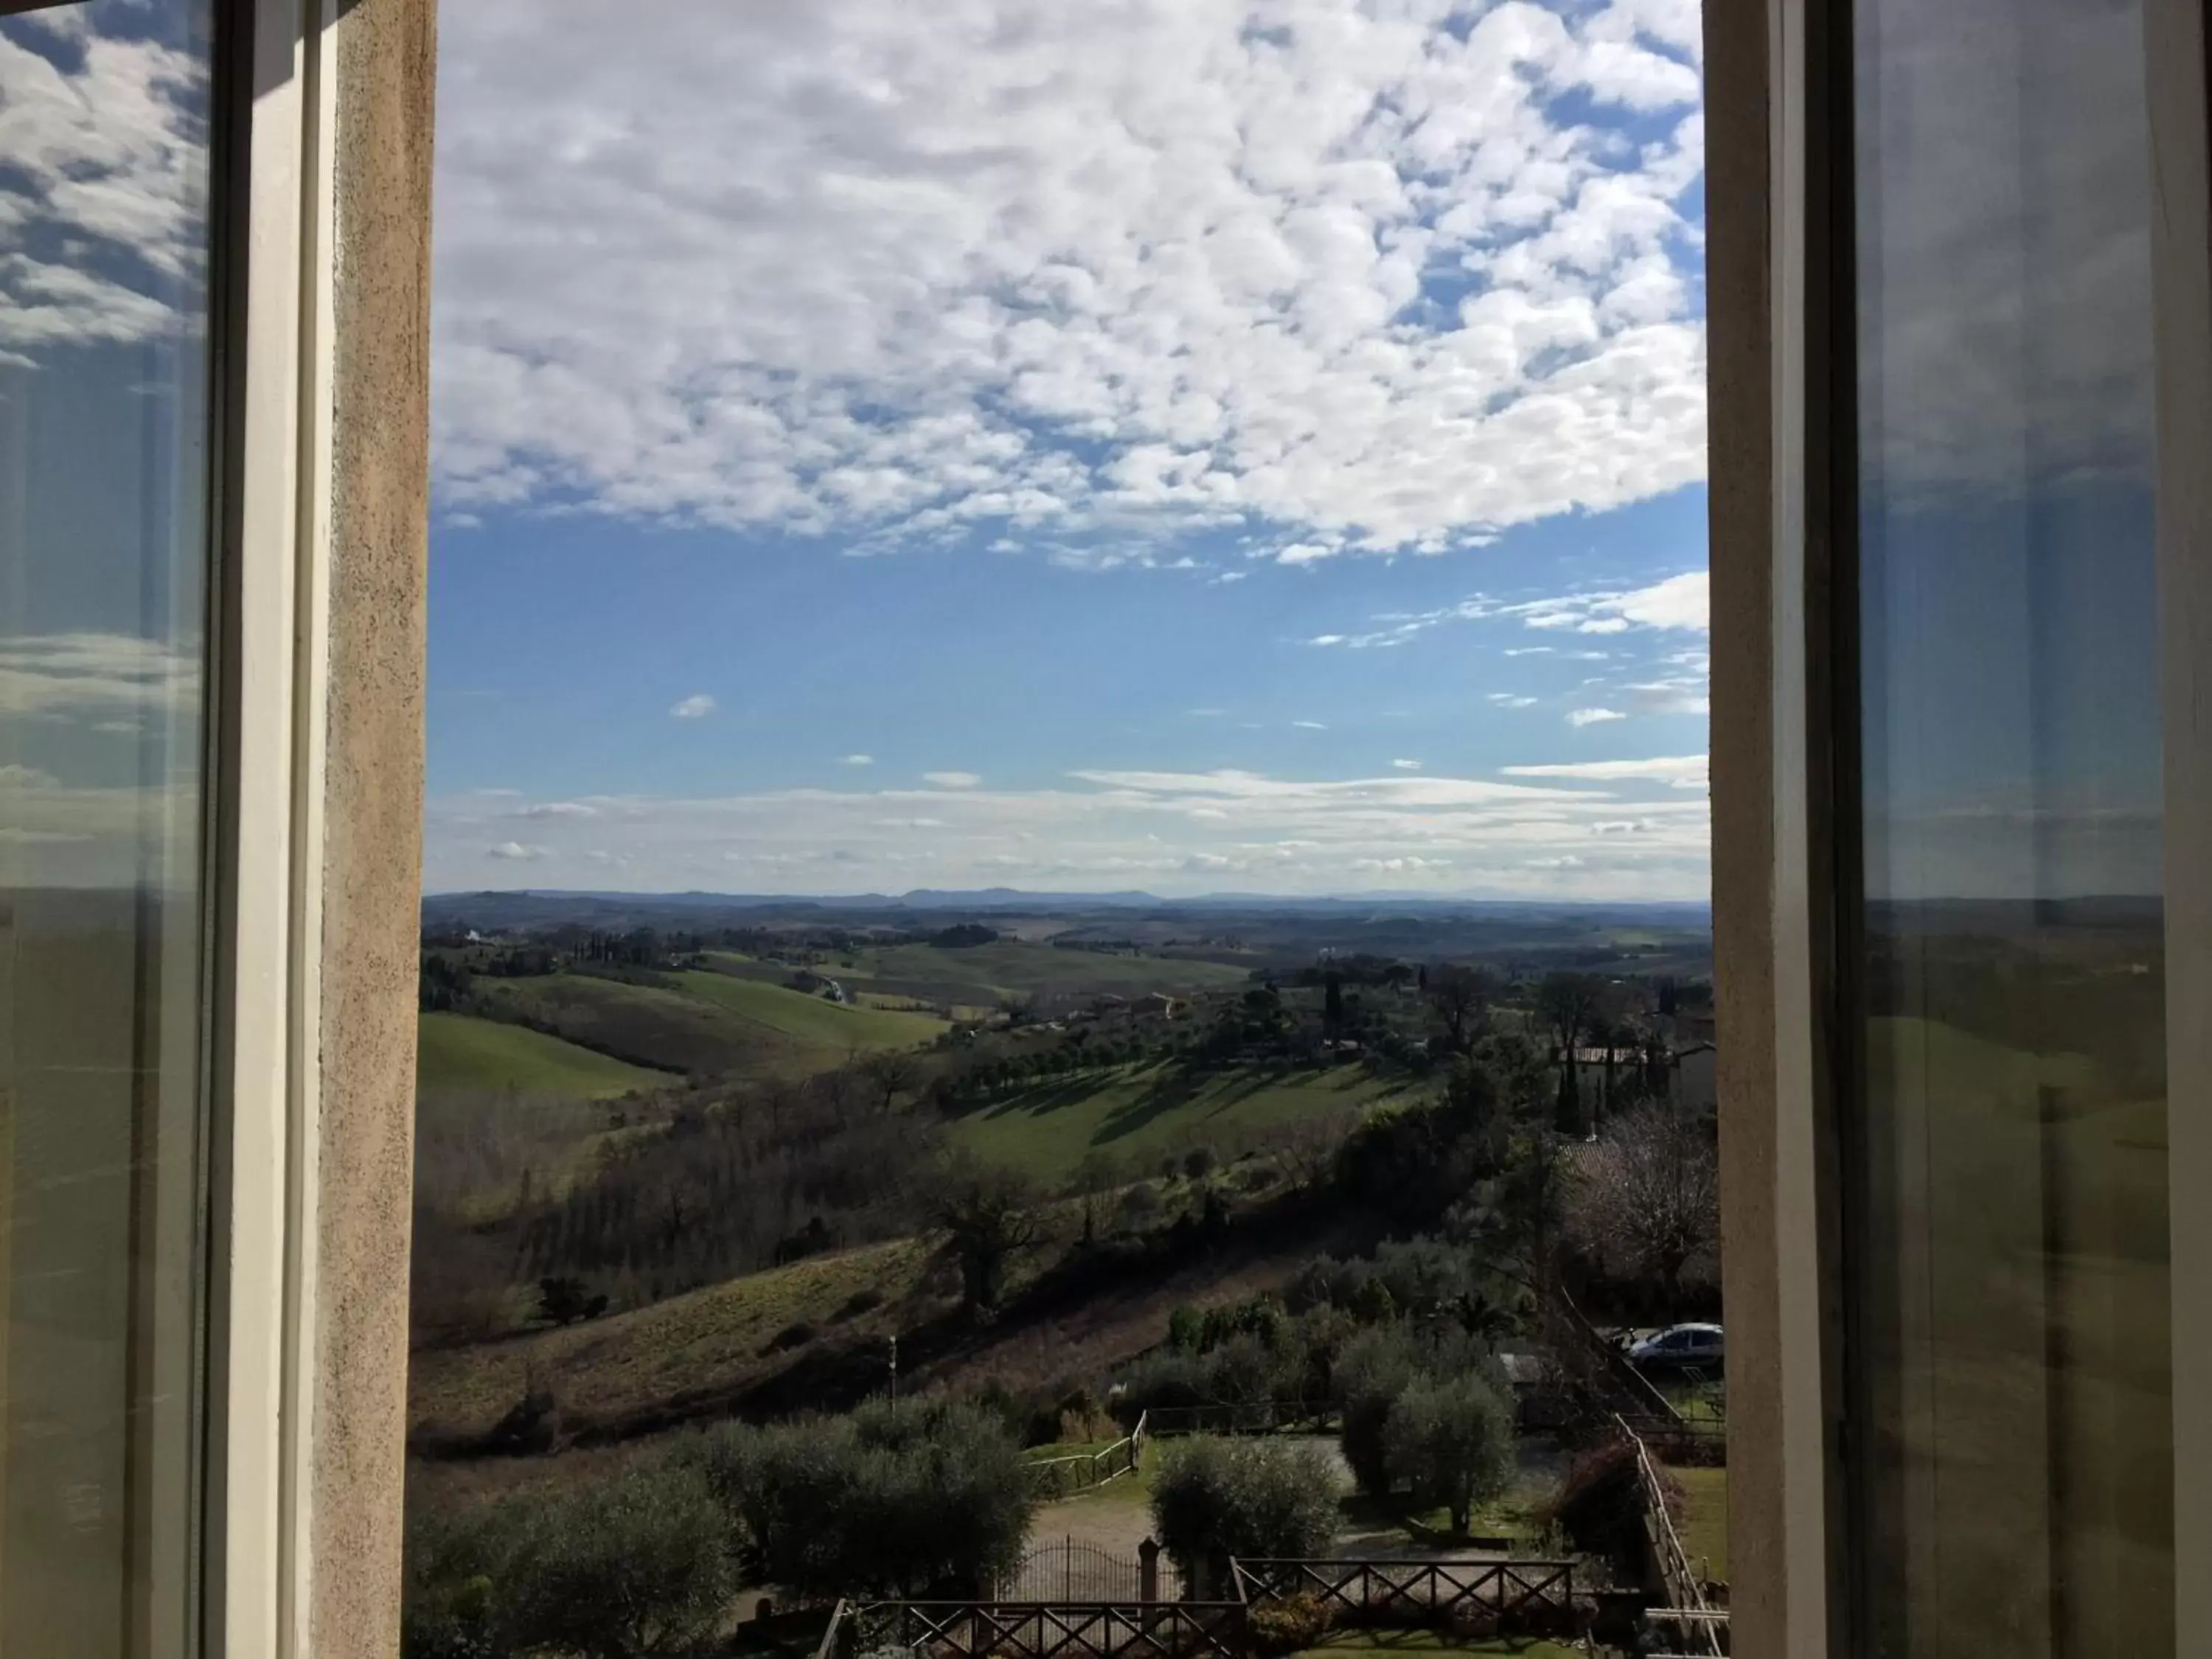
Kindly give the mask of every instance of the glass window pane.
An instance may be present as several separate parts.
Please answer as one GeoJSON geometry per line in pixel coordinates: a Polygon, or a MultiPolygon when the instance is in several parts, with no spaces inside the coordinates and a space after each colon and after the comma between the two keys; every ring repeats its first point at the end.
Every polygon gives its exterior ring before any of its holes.
{"type": "Polygon", "coordinates": [[[190,1650],[200,1235],[202,719],[208,562],[210,0],[93,0],[0,19],[0,1654],[102,1658],[190,1650]]]}
{"type": "Polygon", "coordinates": [[[2156,1656],[2173,1652],[2159,716],[2153,566],[2149,166],[2139,0],[1859,0],[1855,29],[1864,866],[1863,1095],[1845,1121],[1856,1175],[1851,1340],[1861,1466],[1856,1470],[1868,1653],[1886,1656],[2156,1656]]]}

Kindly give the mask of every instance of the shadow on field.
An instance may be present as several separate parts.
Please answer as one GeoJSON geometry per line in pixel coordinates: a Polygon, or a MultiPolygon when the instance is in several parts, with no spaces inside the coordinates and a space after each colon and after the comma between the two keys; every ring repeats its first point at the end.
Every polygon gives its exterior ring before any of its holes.
{"type": "MultiPolygon", "coordinates": [[[[1112,1111],[1091,1138],[1093,1145],[1105,1145],[1138,1132],[1154,1121],[1186,1106],[1207,1091],[1221,1073],[1182,1072],[1159,1079],[1136,1099],[1112,1111]]],[[[1220,1091],[1214,1097],[1211,1115],[1274,1085],[1279,1079],[1267,1073],[1255,1073],[1220,1091]]]]}

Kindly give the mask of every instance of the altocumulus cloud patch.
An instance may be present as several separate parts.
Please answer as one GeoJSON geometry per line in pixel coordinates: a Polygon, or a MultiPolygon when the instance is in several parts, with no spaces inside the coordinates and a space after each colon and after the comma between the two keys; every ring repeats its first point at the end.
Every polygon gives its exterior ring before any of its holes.
{"type": "Polygon", "coordinates": [[[1516,523],[1644,500],[1703,474],[1703,344],[1695,233],[1683,206],[1701,171],[1696,0],[1554,4],[1207,0],[1067,6],[1056,0],[826,0],[796,7],[672,0],[639,19],[585,0],[476,0],[449,10],[441,38],[436,468],[447,509],[557,504],[674,522],[837,536],[863,547],[973,535],[1064,544],[1234,523],[1274,528],[1288,558],[1457,547],[1516,523]]]}

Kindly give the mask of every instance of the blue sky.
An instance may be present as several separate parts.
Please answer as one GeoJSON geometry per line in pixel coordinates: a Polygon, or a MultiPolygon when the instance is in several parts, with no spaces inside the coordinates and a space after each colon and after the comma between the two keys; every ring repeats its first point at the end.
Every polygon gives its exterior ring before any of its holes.
{"type": "Polygon", "coordinates": [[[1693,898],[1706,891],[1701,164],[1695,1],[1204,0],[1071,9],[1036,0],[958,0],[927,15],[883,0],[781,10],[672,3],[646,28],[581,3],[487,0],[447,15],[441,50],[427,883],[434,889],[513,886],[841,892],[977,885],[1693,898]]]}

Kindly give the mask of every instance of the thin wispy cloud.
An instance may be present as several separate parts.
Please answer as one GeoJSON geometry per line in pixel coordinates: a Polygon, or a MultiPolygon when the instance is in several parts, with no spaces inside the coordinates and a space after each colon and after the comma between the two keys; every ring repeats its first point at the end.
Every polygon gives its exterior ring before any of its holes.
{"type": "Polygon", "coordinates": [[[975,789],[982,781],[981,775],[973,772],[956,770],[929,771],[923,775],[925,781],[939,789],[963,791],[975,789]]]}
{"type": "MultiPolygon", "coordinates": [[[[633,860],[629,879],[667,890],[704,885],[786,892],[999,884],[1084,890],[1106,884],[1194,892],[1230,879],[1241,887],[1288,892],[1341,891],[1382,884],[1444,891],[1593,894],[1632,889],[1652,897],[1694,897],[1704,889],[1707,828],[1704,799],[1685,793],[1696,761],[1628,763],[1620,776],[1454,776],[1394,769],[1382,775],[1318,779],[1248,770],[1079,769],[1044,787],[1019,789],[786,789],[718,796],[615,795],[588,798],[595,818],[549,817],[520,852],[502,847],[495,856],[535,864],[534,883],[588,882],[587,855],[618,844],[633,860]],[[1585,873],[1570,884],[1542,879],[1568,857],[1585,873]]],[[[507,803],[457,795],[430,803],[433,848],[450,848],[507,803]]],[[[465,885],[469,861],[433,851],[432,887],[465,885]]]]}
{"type": "Polygon", "coordinates": [[[670,708],[669,713],[672,717],[681,720],[696,720],[702,719],[715,712],[718,705],[714,697],[705,694],[696,694],[684,698],[670,708]]]}
{"type": "Polygon", "coordinates": [[[874,756],[866,753],[856,752],[845,754],[840,759],[840,764],[852,768],[861,768],[872,766],[875,763],[874,756]]]}
{"type": "Polygon", "coordinates": [[[1571,711],[1566,715],[1567,723],[1577,728],[1623,720],[1627,717],[1620,711],[1601,707],[1580,708],[1571,711]]]}

